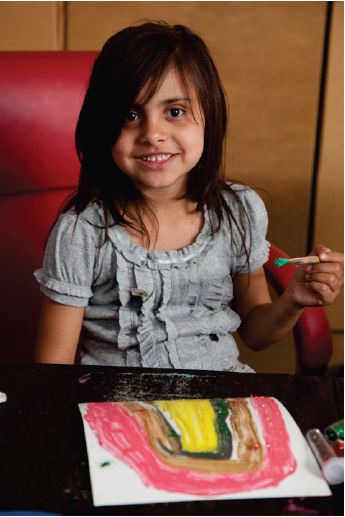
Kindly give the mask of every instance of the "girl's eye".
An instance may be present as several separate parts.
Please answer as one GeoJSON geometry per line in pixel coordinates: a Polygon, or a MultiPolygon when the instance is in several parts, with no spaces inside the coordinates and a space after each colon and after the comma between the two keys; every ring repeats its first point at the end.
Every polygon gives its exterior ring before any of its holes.
{"type": "Polygon", "coordinates": [[[185,112],[186,111],[181,108],[170,108],[169,111],[169,115],[173,118],[178,118],[182,116],[185,112]]]}
{"type": "Polygon", "coordinates": [[[139,117],[140,116],[136,113],[132,111],[130,112],[126,115],[126,121],[129,122],[137,120],[139,117]]]}

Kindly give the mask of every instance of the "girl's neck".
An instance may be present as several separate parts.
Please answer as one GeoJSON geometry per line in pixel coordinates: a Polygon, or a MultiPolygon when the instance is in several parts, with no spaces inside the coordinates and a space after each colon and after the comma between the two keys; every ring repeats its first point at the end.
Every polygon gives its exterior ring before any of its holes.
{"type": "Polygon", "coordinates": [[[155,214],[156,218],[143,214],[142,220],[148,232],[149,241],[146,236],[130,229],[127,229],[133,240],[141,246],[152,251],[158,250],[163,251],[179,250],[188,246],[194,242],[201,230],[204,223],[203,213],[197,212],[195,207],[180,206],[180,208],[174,207],[167,207],[159,213],[159,209],[155,214]]]}
{"type": "Polygon", "coordinates": [[[196,207],[196,203],[184,198],[185,188],[173,189],[141,189],[142,194],[146,200],[148,205],[156,215],[157,218],[165,218],[171,216],[179,215],[183,217],[183,215],[190,215],[191,213],[195,213],[196,207]]]}
{"type": "Polygon", "coordinates": [[[153,211],[158,219],[162,218],[166,218],[178,216],[182,217],[190,215],[196,211],[196,206],[197,204],[186,199],[148,199],[148,203],[150,207],[153,211]]]}
{"type": "MultiPolygon", "coordinates": [[[[195,240],[201,229],[203,224],[203,213],[197,212],[197,203],[191,201],[186,199],[180,199],[156,196],[146,197],[149,206],[142,208],[141,218],[148,232],[149,240],[139,231],[132,227],[127,227],[127,231],[135,242],[143,247],[152,251],[157,250],[164,250],[164,251],[181,249],[191,244],[195,240]]],[[[136,212],[132,206],[127,213],[130,221],[135,223],[135,227],[138,221],[136,212]]]]}

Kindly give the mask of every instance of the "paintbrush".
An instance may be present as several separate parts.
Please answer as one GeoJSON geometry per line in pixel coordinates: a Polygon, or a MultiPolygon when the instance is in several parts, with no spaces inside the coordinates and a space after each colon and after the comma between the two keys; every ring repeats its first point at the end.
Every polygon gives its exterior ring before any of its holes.
{"type": "Polygon", "coordinates": [[[274,260],[274,262],[275,266],[280,267],[285,265],[296,264],[315,264],[320,262],[320,260],[318,256],[307,256],[305,257],[287,258],[278,258],[274,260]]]}

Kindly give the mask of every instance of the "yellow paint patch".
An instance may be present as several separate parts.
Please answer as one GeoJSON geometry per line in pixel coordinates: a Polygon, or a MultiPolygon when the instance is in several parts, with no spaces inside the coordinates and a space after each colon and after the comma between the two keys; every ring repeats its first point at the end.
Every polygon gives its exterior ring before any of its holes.
{"type": "Polygon", "coordinates": [[[215,426],[216,415],[212,406],[209,400],[176,400],[174,401],[159,401],[155,403],[160,410],[164,412],[169,413],[171,417],[180,431],[181,443],[184,450],[191,453],[210,452],[216,451],[218,447],[218,441],[215,426]]]}

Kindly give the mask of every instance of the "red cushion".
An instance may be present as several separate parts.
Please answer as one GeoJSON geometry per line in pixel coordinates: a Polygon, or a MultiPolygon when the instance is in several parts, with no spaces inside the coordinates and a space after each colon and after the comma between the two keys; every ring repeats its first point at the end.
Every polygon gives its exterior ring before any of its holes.
{"type": "Polygon", "coordinates": [[[2,342],[0,361],[32,361],[37,332],[38,317],[41,298],[39,286],[33,276],[34,269],[41,267],[44,247],[49,229],[55,219],[58,208],[78,181],[79,165],[74,146],[74,130],[96,53],[92,52],[0,52],[0,170],[1,174],[0,195],[0,280],[2,288],[1,320],[2,342]]]}
{"type": "Polygon", "coordinates": [[[78,176],[79,166],[74,147],[74,131],[86,87],[96,53],[92,52],[0,52],[0,167],[1,175],[0,194],[39,189],[46,189],[74,185],[78,176]]]}
{"type": "Polygon", "coordinates": [[[0,358],[1,362],[13,362],[32,361],[37,334],[37,329],[41,296],[39,285],[33,275],[33,271],[41,266],[46,239],[50,228],[62,203],[71,192],[67,190],[47,192],[16,197],[0,198],[0,282],[2,295],[1,312],[1,347],[0,358]]]}

